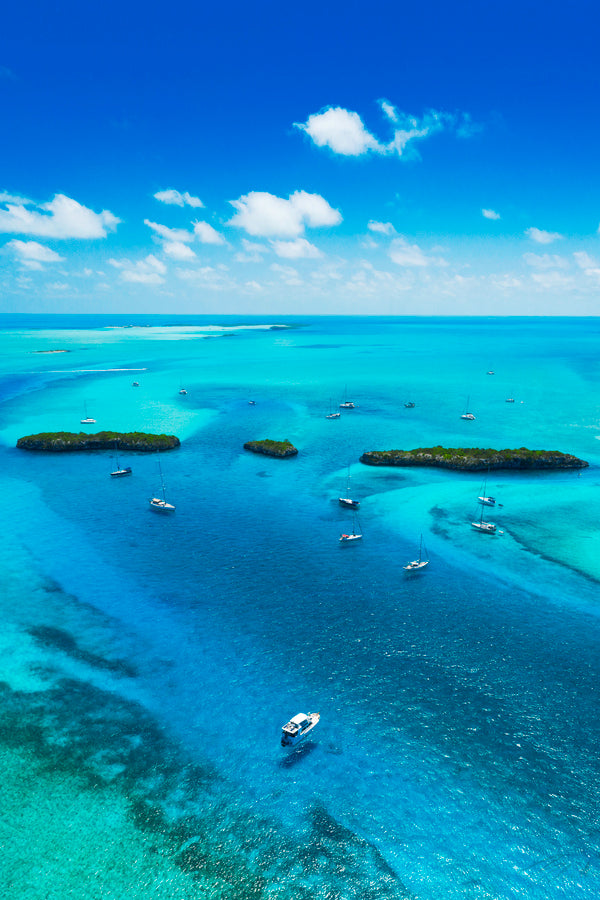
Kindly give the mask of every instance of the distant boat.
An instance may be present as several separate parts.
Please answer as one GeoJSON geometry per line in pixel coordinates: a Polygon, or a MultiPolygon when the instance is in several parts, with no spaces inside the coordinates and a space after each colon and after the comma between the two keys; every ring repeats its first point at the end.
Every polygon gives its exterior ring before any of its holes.
{"type": "Polygon", "coordinates": [[[256,405],[254,400],[248,400],[248,405],[256,405]]]}
{"type": "Polygon", "coordinates": [[[337,411],[333,411],[331,398],[329,404],[329,412],[325,417],[328,419],[335,419],[340,418],[341,414],[337,411]]]}
{"type": "Polygon", "coordinates": [[[495,373],[495,372],[491,370],[486,373],[489,375],[494,375],[495,373]]]}
{"type": "Polygon", "coordinates": [[[515,399],[513,398],[506,398],[505,402],[510,403],[514,403],[515,401],[515,399]]]}
{"type": "Polygon", "coordinates": [[[344,533],[340,536],[339,541],[343,543],[354,541],[362,539],[362,533],[356,531],[356,519],[357,518],[353,517],[353,525],[351,533],[344,533]]]}
{"type": "Polygon", "coordinates": [[[429,559],[427,555],[427,551],[423,544],[422,535],[421,535],[418,559],[410,562],[402,568],[406,571],[411,572],[421,570],[429,564],[429,559]]]}
{"type": "Polygon", "coordinates": [[[489,506],[491,507],[496,505],[496,499],[492,496],[486,495],[487,478],[484,482],[482,490],[482,495],[477,497],[478,502],[483,506],[489,506]]]}
{"type": "Polygon", "coordinates": [[[460,416],[461,419],[466,420],[474,420],[476,419],[475,415],[469,412],[469,404],[470,398],[467,398],[467,403],[465,408],[465,412],[460,416]]]}
{"type": "MultiPolygon", "coordinates": [[[[360,501],[355,499],[351,499],[348,495],[344,497],[338,497],[339,504],[345,507],[354,509],[358,509],[360,505],[360,501]]],[[[346,495],[350,494],[349,493],[350,473],[348,467],[348,471],[346,483],[346,495]]]]}
{"type": "Polygon", "coordinates": [[[355,403],[347,399],[347,389],[345,389],[344,400],[339,406],[340,409],[351,409],[355,408],[355,403]]]}
{"type": "Polygon", "coordinates": [[[484,510],[482,505],[480,520],[477,522],[471,522],[472,527],[482,533],[492,534],[496,532],[497,528],[496,524],[491,522],[485,521],[483,518],[484,510]]]}
{"type": "Polygon", "coordinates": [[[171,512],[175,510],[175,506],[166,501],[165,488],[161,465],[158,461],[161,485],[162,498],[153,497],[149,501],[149,505],[153,510],[161,512],[171,512]]]}
{"type": "Polygon", "coordinates": [[[316,725],[320,719],[320,713],[307,713],[309,714],[300,713],[296,715],[282,727],[281,746],[286,747],[296,746],[316,725]]]}
{"type": "Polygon", "coordinates": [[[413,408],[415,407],[415,403],[411,401],[407,402],[405,402],[404,405],[405,408],[413,408]]]}
{"type": "Polygon", "coordinates": [[[132,386],[137,387],[139,386],[139,382],[135,381],[133,381],[132,384],[132,386]]]}
{"type": "Polygon", "coordinates": [[[187,395],[187,390],[183,388],[181,388],[178,393],[181,395],[187,395]]]}
{"type": "Polygon", "coordinates": [[[110,473],[110,477],[122,477],[127,476],[132,474],[132,467],[122,467],[119,465],[118,446],[118,441],[115,441],[115,448],[116,470],[110,473]]]}
{"type": "Polygon", "coordinates": [[[80,420],[80,424],[95,424],[96,420],[88,415],[87,404],[84,400],[84,407],[85,417],[80,420]]]}

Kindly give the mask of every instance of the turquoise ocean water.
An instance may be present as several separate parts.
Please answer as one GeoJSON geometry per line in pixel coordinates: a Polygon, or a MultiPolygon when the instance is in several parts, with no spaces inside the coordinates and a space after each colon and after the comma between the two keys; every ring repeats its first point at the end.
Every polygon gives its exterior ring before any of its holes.
{"type": "Polygon", "coordinates": [[[0,316],[0,478],[3,506],[0,684],[0,878],[6,898],[340,898],[597,898],[600,893],[600,654],[600,405],[600,319],[207,318],[166,316],[0,316]],[[492,512],[501,533],[483,536],[472,529],[482,474],[367,468],[357,461],[364,450],[438,445],[562,449],[590,461],[588,470],[550,473],[491,473],[486,486],[502,505],[492,512]],[[111,480],[112,453],[50,455],[17,451],[18,436],[45,431],[80,431],[85,408],[99,429],[177,433],[182,447],[160,456],[167,497],[178,508],[171,518],[152,513],[147,502],[161,487],[156,455],[128,454],[132,478],[111,480]],[[321,711],[314,739],[285,755],[278,744],[281,725],[297,711],[321,711]],[[300,451],[296,458],[278,461],[243,451],[245,440],[290,439],[300,451]],[[360,499],[361,542],[341,546],[337,537],[353,523],[336,498],[345,493],[349,471],[350,493],[360,499]],[[432,562],[420,576],[407,577],[401,567],[416,555],[422,534],[432,562]],[[324,416],[347,395],[357,406],[334,421],[324,416]],[[476,420],[461,421],[467,402],[476,420]]]}

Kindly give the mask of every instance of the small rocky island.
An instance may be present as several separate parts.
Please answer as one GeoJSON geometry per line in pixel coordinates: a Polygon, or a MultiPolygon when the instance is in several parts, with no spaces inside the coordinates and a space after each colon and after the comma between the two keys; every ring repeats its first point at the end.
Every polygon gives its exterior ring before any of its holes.
{"type": "Polygon", "coordinates": [[[243,448],[252,452],[274,457],[283,458],[294,456],[298,454],[298,450],[288,440],[280,441],[266,439],[264,440],[246,442],[243,448]]]}
{"type": "Polygon", "coordinates": [[[131,433],[123,433],[108,431],[103,431],[95,434],[62,432],[40,433],[19,438],[16,446],[21,449],[37,451],[64,452],[102,450],[108,449],[124,451],[153,452],[169,450],[179,446],[180,442],[176,436],[162,434],[158,435],[154,434],[137,432],[131,433]]]}
{"type": "Polygon", "coordinates": [[[411,450],[367,451],[359,458],[363,464],[375,466],[421,467],[436,467],[464,471],[493,470],[507,469],[514,470],[538,470],[575,469],[588,467],[589,463],[572,455],[558,451],[532,450],[525,448],[500,450],[476,448],[446,448],[438,446],[430,448],[420,448],[411,450]]]}

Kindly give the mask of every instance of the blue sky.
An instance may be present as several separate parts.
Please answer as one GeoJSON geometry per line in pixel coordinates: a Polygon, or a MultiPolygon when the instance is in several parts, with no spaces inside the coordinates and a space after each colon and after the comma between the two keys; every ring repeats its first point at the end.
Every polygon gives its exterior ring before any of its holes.
{"type": "Polygon", "coordinates": [[[195,3],[23,3],[4,11],[0,50],[0,312],[149,312],[269,314],[599,314],[600,236],[598,7],[592,2],[426,3],[416,7],[403,2],[306,2],[293,9],[282,3],[231,3],[215,8],[195,3]]]}

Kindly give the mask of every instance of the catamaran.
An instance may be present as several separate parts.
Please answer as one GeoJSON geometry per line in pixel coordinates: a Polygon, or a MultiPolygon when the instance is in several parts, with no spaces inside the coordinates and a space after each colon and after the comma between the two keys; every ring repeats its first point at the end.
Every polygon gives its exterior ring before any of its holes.
{"type": "Polygon", "coordinates": [[[467,402],[466,406],[465,411],[460,417],[461,419],[466,420],[474,420],[476,419],[475,415],[469,412],[469,402],[470,398],[467,398],[467,402]]]}
{"type": "Polygon", "coordinates": [[[162,493],[162,498],[153,497],[149,500],[149,504],[152,509],[156,511],[169,513],[175,511],[175,506],[166,501],[165,488],[160,461],[159,462],[159,469],[162,493]]]}
{"type": "Polygon", "coordinates": [[[116,469],[110,473],[110,477],[122,477],[127,476],[132,474],[132,470],[131,466],[123,467],[119,465],[119,458],[116,445],[115,449],[116,469]]]}
{"type": "Polygon", "coordinates": [[[84,400],[84,407],[85,417],[80,420],[80,424],[95,424],[97,420],[89,416],[87,408],[87,404],[84,400]]]}

